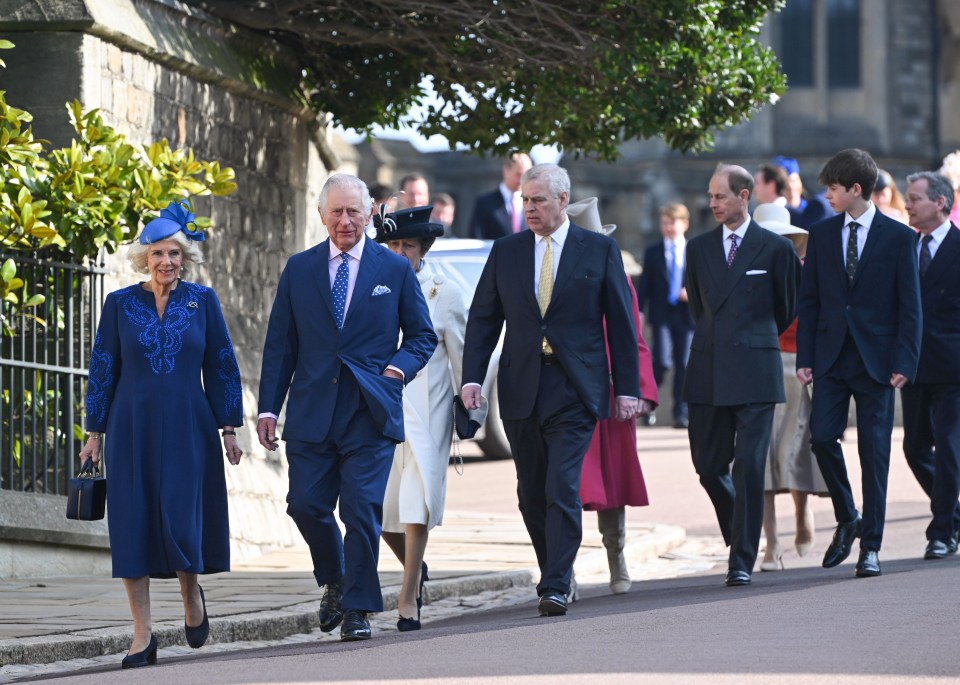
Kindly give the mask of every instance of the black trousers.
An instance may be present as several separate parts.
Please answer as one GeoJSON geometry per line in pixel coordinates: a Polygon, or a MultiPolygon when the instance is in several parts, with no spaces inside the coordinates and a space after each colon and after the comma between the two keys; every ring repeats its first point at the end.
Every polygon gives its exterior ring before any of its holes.
{"type": "Polygon", "coordinates": [[[877,382],[868,373],[852,339],[849,335],[837,361],[827,373],[815,379],[813,386],[811,420],[811,445],[831,496],[837,522],[846,524],[858,516],[839,441],[846,427],[851,396],[856,404],[858,444],[862,476],[863,520],[861,549],[880,551],[884,524],[891,441],[894,416],[895,393],[892,385],[877,382]]]}
{"type": "Polygon", "coordinates": [[[765,466],[771,438],[774,409],[774,403],[759,403],[729,406],[718,406],[690,403],[689,408],[689,439],[694,467],[704,488],[713,504],[724,540],[730,548],[728,568],[752,572],[757,557],[762,526],[765,466]]]}
{"type": "Polygon", "coordinates": [[[672,393],[673,401],[672,413],[674,420],[688,419],[687,405],[682,400],[686,369],[693,333],[689,326],[675,323],[653,326],[652,356],[654,376],[658,387],[661,386],[667,370],[673,368],[674,372],[672,393]]]}
{"type": "Polygon", "coordinates": [[[957,501],[960,496],[960,384],[911,384],[901,389],[904,431],[903,451],[908,464],[922,488],[930,498],[933,518],[926,531],[927,539],[947,543],[960,527],[960,506],[957,501]]]}
{"type": "Polygon", "coordinates": [[[538,596],[550,592],[569,593],[573,566],[582,538],[582,509],[579,494],[583,460],[598,420],[585,406],[560,364],[542,364],[536,403],[532,415],[524,420],[503,420],[517,472],[519,508],[536,554],[541,575],[537,588],[538,596]]]}

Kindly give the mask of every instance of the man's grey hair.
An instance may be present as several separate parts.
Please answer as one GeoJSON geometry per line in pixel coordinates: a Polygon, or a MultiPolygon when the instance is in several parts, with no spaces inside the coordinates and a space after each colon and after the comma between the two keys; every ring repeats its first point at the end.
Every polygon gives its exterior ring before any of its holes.
{"type": "Polygon", "coordinates": [[[361,196],[362,206],[364,214],[369,214],[372,206],[372,199],[367,186],[362,180],[357,177],[350,174],[342,173],[338,173],[330,176],[324,184],[320,192],[318,200],[318,206],[322,214],[326,214],[326,207],[330,189],[335,187],[340,188],[353,188],[361,191],[361,196]]]}
{"type": "Polygon", "coordinates": [[[558,197],[563,193],[567,193],[569,198],[570,186],[570,179],[567,171],[563,168],[555,164],[549,163],[543,163],[534,166],[527,170],[523,175],[521,179],[521,185],[531,181],[537,180],[542,178],[546,180],[550,191],[554,196],[558,197]]]}
{"type": "Polygon", "coordinates": [[[931,201],[936,201],[938,197],[944,197],[945,201],[943,211],[944,215],[950,215],[954,204],[954,188],[949,178],[941,173],[930,171],[922,171],[907,176],[907,183],[910,184],[922,180],[927,180],[927,196],[931,201]]]}
{"type": "Polygon", "coordinates": [[[720,162],[717,166],[714,172],[713,176],[727,176],[730,189],[735,195],[739,195],[742,190],[746,189],[751,197],[754,189],[754,176],[742,166],[720,162]]]}

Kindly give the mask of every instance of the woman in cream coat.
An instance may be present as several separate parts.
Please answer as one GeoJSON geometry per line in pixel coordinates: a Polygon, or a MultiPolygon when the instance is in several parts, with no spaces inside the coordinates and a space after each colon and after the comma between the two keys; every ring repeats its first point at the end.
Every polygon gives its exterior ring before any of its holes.
{"type": "Polygon", "coordinates": [[[398,600],[398,630],[403,631],[420,630],[421,590],[427,574],[423,559],[430,529],[442,522],[453,425],[452,401],[455,391],[461,384],[461,368],[467,306],[463,292],[457,284],[431,269],[424,257],[437,237],[443,234],[443,224],[430,222],[431,206],[400,211],[375,217],[377,229],[376,239],[398,254],[407,257],[419,280],[438,339],[438,346],[425,368],[404,389],[404,425],[406,441],[397,447],[385,494],[383,509],[383,539],[404,566],[403,582],[398,600]]]}

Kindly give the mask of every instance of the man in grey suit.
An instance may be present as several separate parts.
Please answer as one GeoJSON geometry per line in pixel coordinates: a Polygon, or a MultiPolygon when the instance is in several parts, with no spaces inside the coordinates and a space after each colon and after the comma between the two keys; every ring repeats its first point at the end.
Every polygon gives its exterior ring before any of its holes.
{"type": "Polygon", "coordinates": [[[741,166],[719,165],[709,183],[710,208],[721,226],[688,242],[686,280],[689,307],[695,326],[683,396],[689,407],[689,438],[694,466],[714,506],[725,542],[731,547],[725,583],[729,586],[749,585],[759,546],[762,522],[765,463],[771,437],[774,403],[784,402],[783,372],[778,337],[794,321],[800,266],[790,241],[762,228],[750,219],[748,209],[754,178],[741,166]]]}

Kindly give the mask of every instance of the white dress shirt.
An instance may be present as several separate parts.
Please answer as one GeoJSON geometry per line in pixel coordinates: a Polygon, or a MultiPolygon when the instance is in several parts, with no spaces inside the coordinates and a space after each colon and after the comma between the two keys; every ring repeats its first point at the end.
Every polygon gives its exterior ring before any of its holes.
{"type": "Polygon", "coordinates": [[[862,253],[867,237],[868,232],[876,213],[876,207],[872,202],[868,202],[868,206],[865,212],[856,218],[852,217],[849,213],[845,213],[843,227],[841,233],[841,252],[845,268],[846,266],[846,254],[850,231],[849,224],[854,221],[860,225],[857,231],[857,244],[858,260],[862,253]]]}
{"type": "MultiPolygon", "coordinates": [[[[932,258],[935,256],[936,252],[948,233],[951,227],[951,222],[947,220],[932,232],[928,235],[932,235],[932,239],[929,243],[929,250],[932,258]]],[[[920,246],[923,237],[921,234],[917,249],[919,260],[920,246]]]]}
{"type": "Polygon", "coordinates": [[[723,227],[723,238],[722,245],[724,262],[727,261],[731,245],[730,236],[736,233],[738,249],[741,245],[750,221],[750,217],[744,217],[743,222],[735,229],[731,229],[725,225],[723,227]]]}

